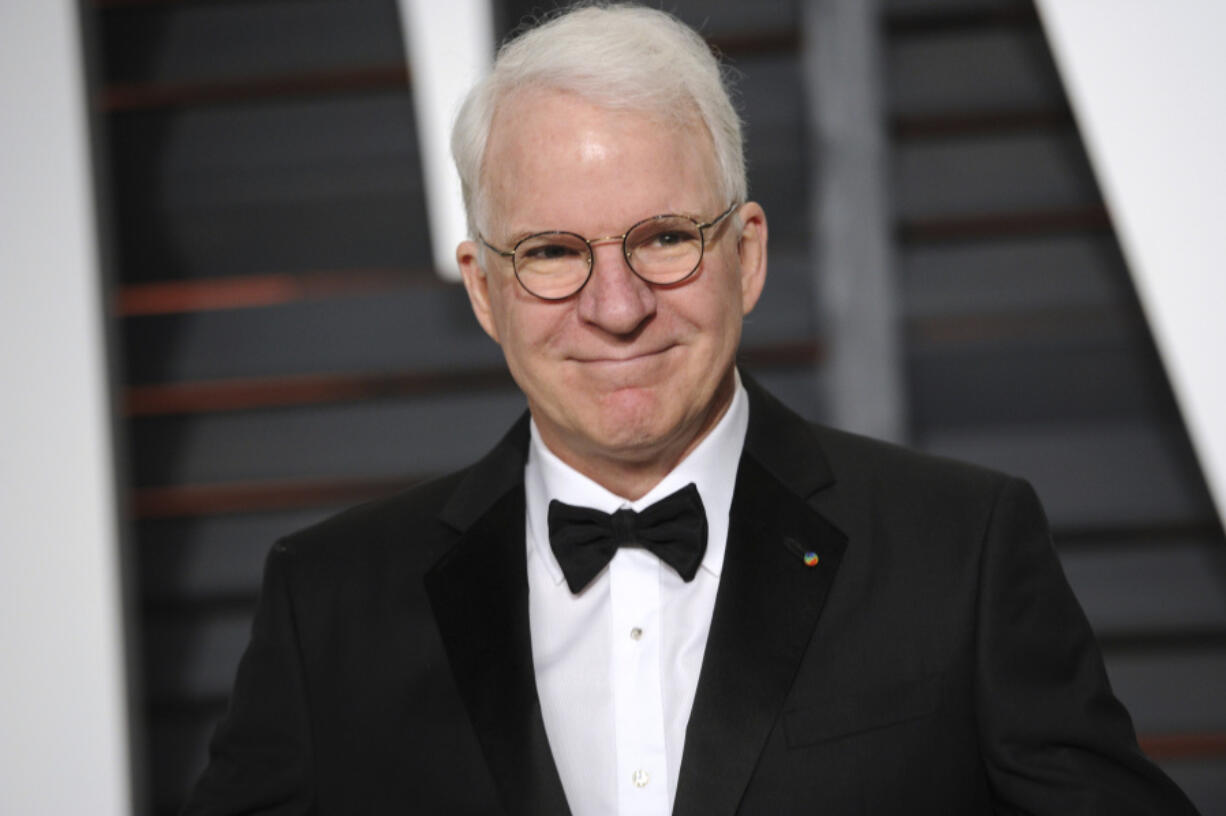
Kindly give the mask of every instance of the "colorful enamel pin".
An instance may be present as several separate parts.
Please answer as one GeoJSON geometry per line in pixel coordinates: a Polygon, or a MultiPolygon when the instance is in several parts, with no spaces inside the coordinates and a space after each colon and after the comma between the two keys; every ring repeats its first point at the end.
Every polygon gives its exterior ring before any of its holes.
{"type": "Polygon", "coordinates": [[[818,565],[820,560],[819,555],[814,551],[803,547],[799,541],[791,537],[786,537],[784,542],[788,549],[798,555],[806,566],[810,567],[814,567],[818,565]]]}

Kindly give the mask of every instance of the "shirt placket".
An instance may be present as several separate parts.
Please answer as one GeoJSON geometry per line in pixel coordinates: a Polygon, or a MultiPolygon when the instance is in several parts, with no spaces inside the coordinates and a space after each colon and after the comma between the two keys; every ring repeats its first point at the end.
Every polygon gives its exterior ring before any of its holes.
{"type": "Polygon", "coordinates": [[[668,775],[660,669],[661,664],[660,599],[660,561],[644,550],[624,549],[611,562],[609,571],[612,627],[611,674],[615,717],[618,806],[620,816],[665,816],[670,810],[667,781],[668,775]]]}

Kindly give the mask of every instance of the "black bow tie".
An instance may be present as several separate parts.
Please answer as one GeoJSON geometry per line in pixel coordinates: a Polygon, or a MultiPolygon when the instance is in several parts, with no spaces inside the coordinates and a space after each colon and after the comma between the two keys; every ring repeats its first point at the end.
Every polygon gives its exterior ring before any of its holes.
{"type": "Polygon", "coordinates": [[[696,486],[692,483],[639,512],[623,508],[610,515],[590,508],[574,506],[555,500],[549,502],[548,517],[550,542],[572,594],[582,591],[610,561],[620,546],[643,547],[667,563],[687,582],[693,579],[702,560],[707,545],[707,523],[703,506],[696,486]]]}

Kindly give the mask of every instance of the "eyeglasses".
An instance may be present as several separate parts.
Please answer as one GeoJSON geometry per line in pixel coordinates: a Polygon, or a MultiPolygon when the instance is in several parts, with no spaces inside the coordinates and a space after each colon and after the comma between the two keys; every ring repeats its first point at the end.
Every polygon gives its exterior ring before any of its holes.
{"type": "Polygon", "coordinates": [[[525,290],[542,300],[562,300],[577,294],[590,279],[593,266],[593,249],[595,245],[620,240],[626,263],[639,278],[653,285],[667,285],[679,283],[694,273],[701,263],[705,247],[705,231],[723,221],[737,206],[735,202],[709,222],[701,223],[685,215],[663,214],[639,221],[622,234],[591,239],[567,231],[551,231],[532,234],[521,239],[509,250],[499,250],[478,234],[478,240],[493,252],[511,259],[516,277],[525,290]]]}

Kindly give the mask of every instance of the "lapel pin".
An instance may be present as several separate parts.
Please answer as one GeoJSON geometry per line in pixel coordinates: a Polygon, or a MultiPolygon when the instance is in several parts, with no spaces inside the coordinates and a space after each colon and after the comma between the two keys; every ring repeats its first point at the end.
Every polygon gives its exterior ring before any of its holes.
{"type": "Polygon", "coordinates": [[[817,566],[820,560],[817,553],[804,547],[797,539],[789,536],[784,539],[785,546],[795,554],[800,557],[805,565],[811,568],[817,566]]]}

